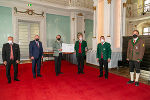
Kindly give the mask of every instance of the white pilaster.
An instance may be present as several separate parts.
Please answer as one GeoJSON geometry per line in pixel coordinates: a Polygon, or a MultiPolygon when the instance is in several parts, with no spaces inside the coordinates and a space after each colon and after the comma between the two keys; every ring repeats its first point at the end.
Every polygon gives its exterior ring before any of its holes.
{"type": "Polygon", "coordinates": [[[79,32],[83,34],[83,39],[85,39],[85,33],[84,35],[85,27],[84,15],[80,16],[82,15],[77,15],[77,33],[75,34],[79,33],[79,32]]]}
{"type": "Polygon", "coordinates": [[[107,42],[111,43],[111,39],[110,35],[111,31],[110,26],[111,28],[111,3],[107,3],[109,2],[106,0],[104,0],[104,33],[103,33],[107,42]]]}
{"type": "Polygon", "coordinates": [[[93,32],[92,45],[93,50],[96,50],[97,48],[97,44],[96,46],[97,42],[97,37],[98,31],[97,27],[98,23],[97,25],[98,18],[97,20],[98,16],[97,18],[98,14],[98,0],[93,0],[94,3],[93,6],[94,13],[93,18],[93,32]]]}
{"type": "Polygon", "coordinates": [[[123,4],[122,9],[122,36],[125,36],[126,32],[126,1],[128,0],[122,0],[122,6],[123,4]]]}
{"type": "Polygon", "coordinates": [[[76,37],[77,29],[76,25],[77,27],[77,17],[76,12],[71,12],[70,20],[71,22],[71,37],[70,40],[71,38],[70,42],[72,43],[75,43],[76,37]]]}

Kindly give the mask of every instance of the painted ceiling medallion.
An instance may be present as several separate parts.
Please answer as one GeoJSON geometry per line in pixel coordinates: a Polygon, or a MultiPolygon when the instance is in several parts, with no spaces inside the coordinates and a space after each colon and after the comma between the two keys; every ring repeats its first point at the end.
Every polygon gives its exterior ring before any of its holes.
{"type": "Polygon", "coordinates": [[[43,12],[40,14],[34,12],[34,10],[27,9],[26,11],[18,11],[16,7],[14,7],[14,9],[15,13],[19,13],[17,12],[21,13],[25,13],[29,15],[39,15],[44,17],[44,12],[43,12]]]}
{"type": "Polygon", "coordinates": [[[111,5],[111,0],[107,0],[109,5],[110,3],[111,5]]]}

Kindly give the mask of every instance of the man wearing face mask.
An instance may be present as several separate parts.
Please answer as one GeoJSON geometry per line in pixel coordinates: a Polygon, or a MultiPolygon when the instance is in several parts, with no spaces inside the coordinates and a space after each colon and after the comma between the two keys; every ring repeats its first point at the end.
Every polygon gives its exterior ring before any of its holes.
{"type": "Polygon", "coordinates": [[[86,51],[88,50],[87,46],[87,42],[84,40],[83,39],[83,34],[82,33],[78,33],[77,35],[78,39],[78,41],[76,41],[75,46],[76,55],[78,64],[78,74],[81,74],[79,73],[84,74],[83,70],[84,68],[84,59],[86,55],[86,51]]]}
{"type": "Polygon", "coordinates": [[[104,64],[105,72],[105,79],[108,79],[108,63],[110,62],[111,58],[111,47],[110,43],[105,42],[105,38],[106,37],[102,36],[100,38],[101,44],[100,42],[97,46],[97,61],[99,62],[100,68],[100,73],[99,77],[103,77],[103,66],[104,64]]]}
{"type": "Polygon", "coordinates": [[[20,60],[20,49],[18,44],[14,43],[13,42],[13,37],[9,36],[8,39],[8,43],[4,44],[2,50],[2,56],[4,64],[6,67],[6,74],[8,81],[8,83],[11,83],[11,79],[10,72],[11,66],[13,63],[14,73],[14,81],[19,81],[18,76],[17,78],[18,70],[18,64],[20,60]]]}
{"type": "Polygon", "coordinates": [[[140,74],[140,62],[141,62],[144,55],[145,47],[145,42],[141,39],[137,36],[139,36],[139,32],[138,30],[134,30],[133,33],[133,39],[129,40],[128,44],[127,55],[127,59],[129,62],[129,66],[131,79],[127,82],[127,84],[131,84],[134,83],[134,68],[136,71],[136,73],[135,86],[139,86],[139,82],[138,81],[140,74]]]}
{"type": "Polygon", "coordinates": [[[41,63],[41,58],[43,58],[43,50],[42,43],[43,42],[39,41],[39,37],[37,34],[35,37],[35,40],[31,41],[29,45],[29,55],[32,61],[32,70],[34,80],[36,77],[36,73],[35,68],[36,70],[36,64],[37,66],[37,77],[42,77],[41,73],[40,75],[41,63]]]}
{"type": "Polygon", "coordinates": [[[54,54],[53,55],[55,58],[55,68],[56,76],[60,75],[58,74],[63,74],[61,71],[61,66],[62,52],[62,44],[63,42],[61,40],[61,36],[59,35],[56,36],[56,41],[54,42],[53,47],[54,54]]]}

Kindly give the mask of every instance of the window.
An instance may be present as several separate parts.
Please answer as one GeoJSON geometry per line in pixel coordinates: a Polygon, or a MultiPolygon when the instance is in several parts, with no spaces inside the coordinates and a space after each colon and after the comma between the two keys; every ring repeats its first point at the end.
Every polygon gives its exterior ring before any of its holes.
{"type": "Polygon", "coordinates": [[[145,0],[144,3],[144,12],[150,12],[150,0],[145,0]]]}
{"type": "Polygon", "coordinates": [[[21,21],[20,23],[19,21],[19,27],[18,25],[19,31],[19,42],[21,57],[21,59],[28,59],[29,57],[29,44],[31,40],[33,40],[35,35],[39,35],[39,23],[29,22],[25,22],[21,21]]]}
{"type": "Polygon", "coordinates": [[[150,27],[147,27],[143,29],[143,35],[150,35],[150,27]]]}

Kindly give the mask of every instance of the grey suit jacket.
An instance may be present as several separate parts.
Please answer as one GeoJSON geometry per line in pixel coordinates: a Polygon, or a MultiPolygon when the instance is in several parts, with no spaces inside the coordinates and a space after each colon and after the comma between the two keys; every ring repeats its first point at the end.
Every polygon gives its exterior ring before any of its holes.
{"type": "Polygon", "coordinates": [[[62,43],[64,42],[61,41],[59,42],[56,40],[53,45],[53,49],[54,53],[53,56],[59,56],[59,53],[62,53],[58,50],[61,49],[62,49],[62,43]]]}

